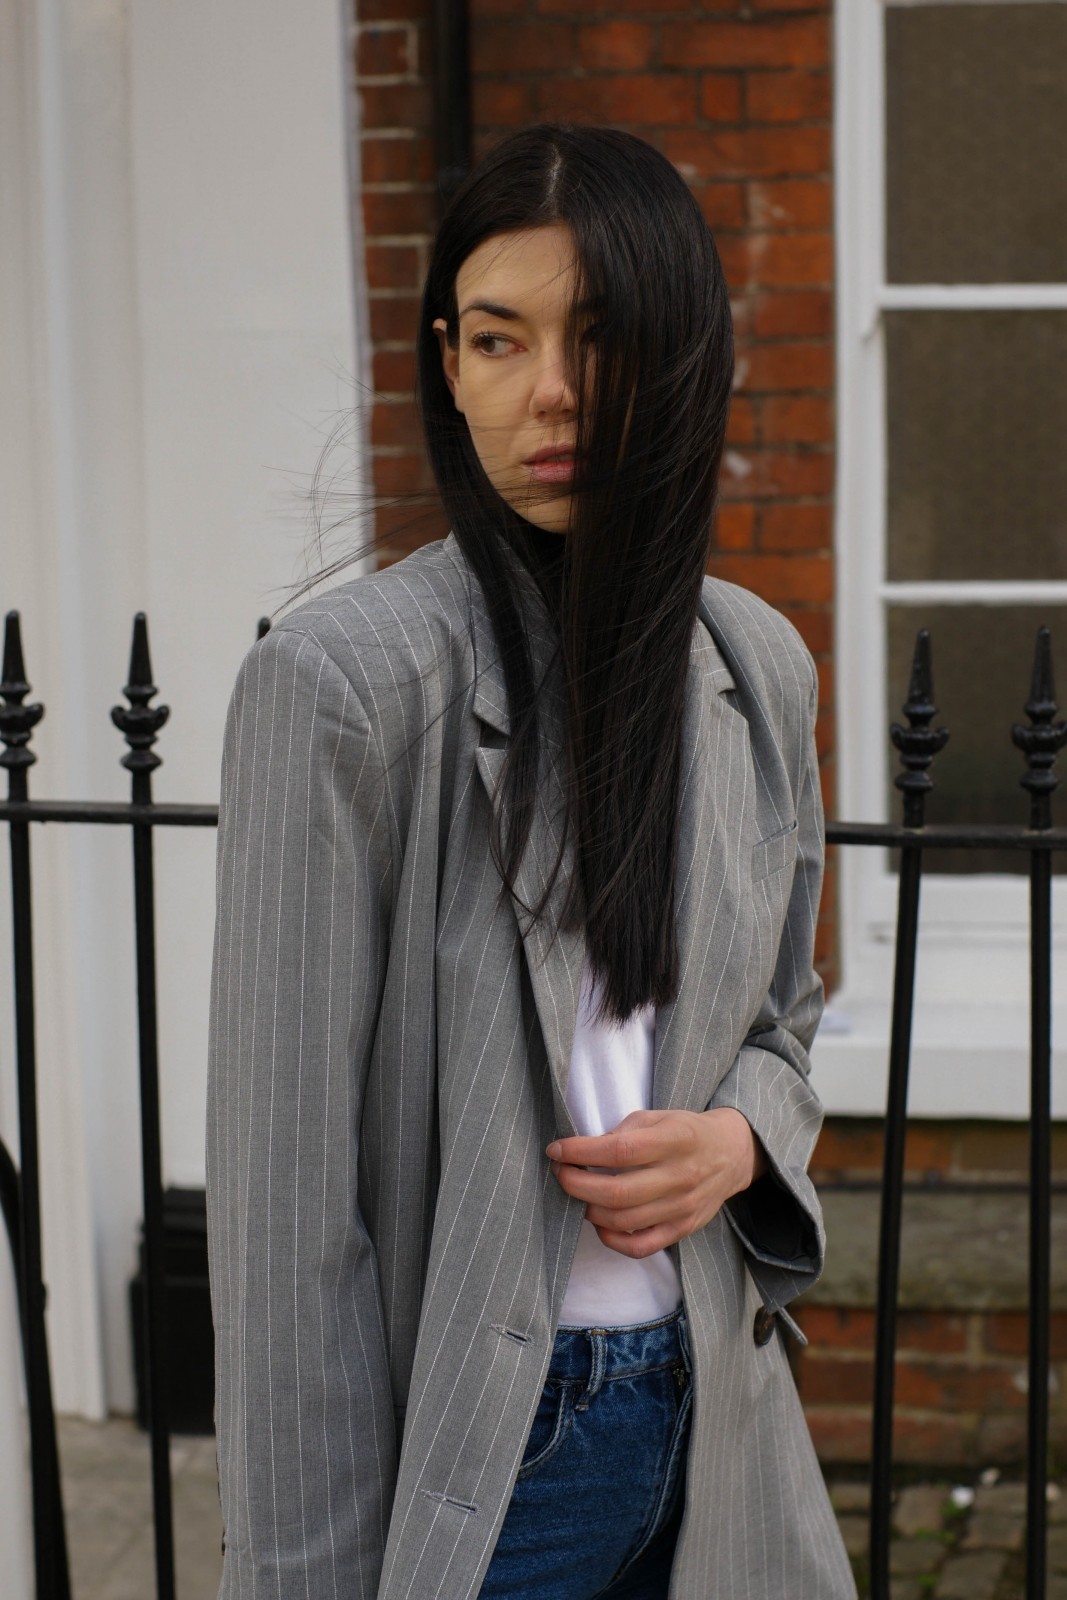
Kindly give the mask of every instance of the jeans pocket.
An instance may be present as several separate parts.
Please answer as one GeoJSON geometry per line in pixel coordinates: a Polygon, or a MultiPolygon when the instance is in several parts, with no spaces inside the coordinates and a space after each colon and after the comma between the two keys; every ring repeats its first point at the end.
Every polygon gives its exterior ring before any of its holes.
{"type": "Polygon", "coordinates": [[[517,1481],[523,1480],[553,1457],[565,1438],[572,1419],[571,1384],[551,1379],[545,1383],[529,1434],[517,1475],[517,1481]]]}

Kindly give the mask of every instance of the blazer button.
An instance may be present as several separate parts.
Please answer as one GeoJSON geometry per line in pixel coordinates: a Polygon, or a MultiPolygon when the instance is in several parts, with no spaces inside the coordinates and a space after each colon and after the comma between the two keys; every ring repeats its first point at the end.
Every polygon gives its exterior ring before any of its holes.
{"type": "Polygon", "coordinates": [[[776,1323],[775,1313],[771,1312],[764,1306],[760,1306],[755,1315],[753,1330],[754,1343],[758,1346],[765,1346],[773,1335],[776,1323]]]}

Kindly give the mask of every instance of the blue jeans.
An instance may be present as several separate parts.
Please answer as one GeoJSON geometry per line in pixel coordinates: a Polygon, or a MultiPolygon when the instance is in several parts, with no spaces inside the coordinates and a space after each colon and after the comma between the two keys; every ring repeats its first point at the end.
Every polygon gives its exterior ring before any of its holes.
{"type": "Polygon", "coordinates": [[[682,1509],[692,1398],[692,1372],[684,1309],[651,1322],[612,1328],[558,1328],[546,1379],[500,1534],[480,1591],[484,1600],[665,1600],[682,1509]]]}

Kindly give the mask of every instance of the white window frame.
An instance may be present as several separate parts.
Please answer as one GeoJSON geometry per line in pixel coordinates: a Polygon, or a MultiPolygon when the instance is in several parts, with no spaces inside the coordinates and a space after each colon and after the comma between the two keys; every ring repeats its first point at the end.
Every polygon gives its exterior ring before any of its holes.
{"type": "MultiPolygon", "coordinates": [[[[1052,606],[1067,603],[1067,582],[888,582],[885,574],[886,512],[885,311],[905,309],[1067,309],[1067,284],[890,284],[885,281],[884,13],[887,3],[936,3],[932,0],[851,0],[835,10],[835,215],[838,417],[835,534],[837,596],[835,636],[838,786],[836,815],[849,820],[884,820],[893,758],[885,717],[886,613],[889,601],[996,605],[1037,602],[1052,606]]],[[[969,877],[934,875],[924,879],[910,1102],[913,1115],[1026,1117],[1028,1100],[1028,885],[1025,877],[992,874],[969,877]]],[[[883,1110],[897,882],[886,851],[848,846],[839,852],[841,980],[815,1048],[821,1094],[828,1111],[874,1114],[883,1110]]],[[[1054,995],[1067,996],[1067,883],[1054,885],[1054,995]]],[[[1067,1051],[1058,1051],[1053,1066],[1053,1114],[1067,1117],[1067,1051]]],[[[1020,721],[1030,662],[1019,660],[1020,721]]],[[[1012,761],[1008,730],[991,728],[991,738],[1003,738],[1004,760],[1012,761]]],[[[1020,788],[1018,810],[1011,820],[1026,821],[1026,795],[1020,788]]],[[[1064,1039],[1067,1007],[1061,1007],[1057,1038],[1064,1039]]],[[[937,698],[937,639],[934,635],[934,685],[937,698]]],[[[942,769],[952,758],[951,744],[939,759],[942,769]]]]}

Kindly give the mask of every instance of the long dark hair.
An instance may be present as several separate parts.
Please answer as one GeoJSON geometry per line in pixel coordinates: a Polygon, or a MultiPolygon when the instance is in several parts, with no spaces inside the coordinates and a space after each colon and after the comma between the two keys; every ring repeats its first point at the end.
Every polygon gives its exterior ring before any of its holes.
{"type": "MultiPolygon", "coordinates": [[[[639,1005],[663,1005],[676,995],[679,981],[675,899],[682,721],[691,637],[709,553],[716,488],[728,417],[734,360],[729,294],[712,235],[683,179],[665,157],[639,138],[612,129],[544,123],[508,135],[488,153],[451,199],[433,246],[422,303],[417,358],[417,392],[430,462],[452,530],[482,588],[506,679],[512,729],[490,841],[496,866],[511,893],[536,805],[540,742],[538,691],[510,551],[532,569],[557,617],[567,702],[566,827],[572,829],[578,870],[567,889],[562,922],[584,924],[588,958],[603,987],[602,1018],[626,1019],[639,1005]],[[570,227],[576,254],[575,302],[596,305],[594,335],[573,312],[569,347],[575,393],[584,397],[577,420],[578,469],[558,585],[536,561],[530,527],[489,484],[445,380],[432,320],[445,317],[450,345],[459,341],[456,275],[471,252],[490,236],[551,223],[570,227]]],[[[544,915],[549,891],[528,912],[544,915]]]]}

